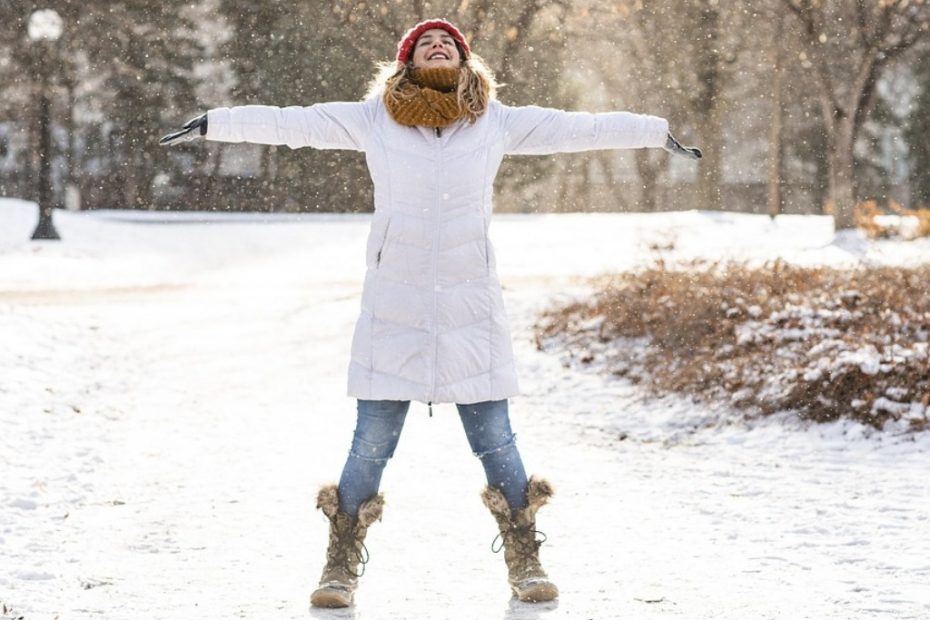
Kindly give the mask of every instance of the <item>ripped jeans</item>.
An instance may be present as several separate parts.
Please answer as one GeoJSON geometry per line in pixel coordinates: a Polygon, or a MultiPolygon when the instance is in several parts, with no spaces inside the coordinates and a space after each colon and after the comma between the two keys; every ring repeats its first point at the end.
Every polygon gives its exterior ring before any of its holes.
{"type": "MultiPolygon", "coordinates": [[[[357,515],[360,504],[377,493],[385,465],[395,451],[409,407],[410,401],[358,400],[358,416],[351,449],[339,482],[339,510],[353,516],[357,515]]],[[[470,447],[483,465],[489,486],[499,487],[513,511],[526,507],[527,478],[510,425],[507,399],[457,406],[470,447]]]]}

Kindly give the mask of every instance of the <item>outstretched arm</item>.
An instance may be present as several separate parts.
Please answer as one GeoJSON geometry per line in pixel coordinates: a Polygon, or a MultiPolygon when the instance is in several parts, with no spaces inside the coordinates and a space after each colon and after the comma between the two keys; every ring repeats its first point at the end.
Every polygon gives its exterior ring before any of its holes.
{"type": "Polygon", "coordinates": [[[185,124],[181,130],[164,136],[159,143],[163,145],[171,145],[200,138],[224,142],[245,142],[273,145],[286,145],[293,149],[309,146],[320,149],[340,149],[363,150],[372,124],[372,107],[370,102],[328,102],[305,107],[295,106],[281,108],[272,106],[251,105],[228,108],[224,107],[213,109],[185,124]]]}
{"type": "Polygon", "coordinates": [[[515,107],[500,105],[501,123],[505,138],[505,151],[509,154],[545,154],[603,149],[664,148],[673,153],[697,159],[702,156],[700,149],[693,147],[682,147],[669,132],[668,122],[661,117],[625,112],[593,113],[573,112],[535,106],[515,107]]]}
{"type": "Polygon", "coordinates": [[[500,105],[500,117],[505,143],[505,152],[509,154],[545,154],[605,149],[657,148],[665,145],[668,133],[668,123],[664,118],[627,112],[592,113],[582,112],[569,112],[557,109],[533,106],[515,107],[500,105]]]}

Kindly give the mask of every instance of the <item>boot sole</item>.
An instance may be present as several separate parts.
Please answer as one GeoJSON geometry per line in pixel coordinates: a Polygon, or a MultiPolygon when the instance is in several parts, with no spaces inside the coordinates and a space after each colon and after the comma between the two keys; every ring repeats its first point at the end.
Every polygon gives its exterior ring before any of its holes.
{"type": "Polygon", "coordinates": [[[343,608],[351,606],[353,602],[353,594],[344,591],[326,588],[320,588],[312,593],[310,599],[311,606],[321,608],[343,608]]]}
{"type": "Polygon", "coordinates": [[[514,594],[520,601],[533,603],[540,602],[547,602],[556,599],[559,593],[557,587],[553,583],[545,581],[541,581],[518,587],[513,587],[514,594]]]}

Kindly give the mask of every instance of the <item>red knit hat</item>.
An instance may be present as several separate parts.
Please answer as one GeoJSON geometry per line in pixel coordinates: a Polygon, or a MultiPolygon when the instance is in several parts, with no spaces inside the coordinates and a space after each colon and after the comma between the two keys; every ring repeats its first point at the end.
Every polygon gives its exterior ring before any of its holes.
{"type": "Polygon", "coordinates": [[[398,50],[396,59],[399,64],[405,64],[410,58],[414,46],[419,37],[425,32],[431,29],[442,29],[449,33],[457,44],[463,55],[463,60],[470,58],[470,48],[463,35],[453,24],[443,19],[433,19],[419,23],[405,33],[398,44],[398,50]]]}

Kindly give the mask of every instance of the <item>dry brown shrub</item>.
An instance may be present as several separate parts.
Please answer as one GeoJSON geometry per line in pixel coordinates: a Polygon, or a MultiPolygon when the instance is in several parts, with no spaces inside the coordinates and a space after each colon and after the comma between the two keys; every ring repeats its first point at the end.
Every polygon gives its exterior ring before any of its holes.
{"type": "Polygon", "coordinates": [[[567,351],[575,361],[603,363],[605,370],[642,383],[657,393],[682,392],[713,402],[726,402],[762,415],[789,409],[810,420],[825,421],[848,417],[880,427],[889,419],[904,420],[914,429],[927,427],[927,406],[930,402],[930,363],[926,346],[930,329],[930,266],[913,269],[879,268],[852,270],[795,267],[776,261],[756,270],[742,265],[693,264],[686,270],[669,270],[661,263],[642,271],[621,274],[598,282],[595,298],[548,311],[537,324],[537,341],[542,349],[567,351]]]}
{"type": "Polygon", "coordinates": [[[912,210],[906,209],[894,201],[889,201],[889,209],[895,213],[902,216],[907,216],[916,218],[917,222],[917,226],[914,237],[925,237],[930,236],[930,209],[926,208],[920,208],[912,210]]]}
{"type": "Polygon", "coordinates": [[[863,231],[870,238],[884,238],[890,236],[890,230],[885,226],[878,224],[878,218],[883,214],[874,200],[870,200],[857,204],[854,210],[854,219],[856,227],[863,231]]]}
{"type": "Polygon", "coordinates": [[[923,208],[915,209],[906,209],[893,200],[889,201],[884,211],[873,199],[857,204],[854,210],[854,218],[856,226],[863,231],[871,238],[888,238],[895,237],[905,239],[912,239],[930,236],[930,209],[923,208]],[[899,220],[895,222],[880,222],[880,218],[890,214],[899,216],[899,220]],[[915,226],[907,226],[912,219],[915,226]]]}

